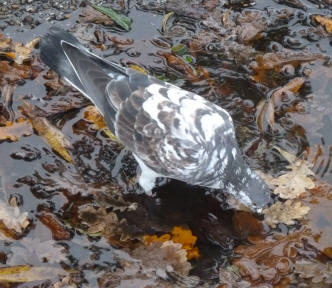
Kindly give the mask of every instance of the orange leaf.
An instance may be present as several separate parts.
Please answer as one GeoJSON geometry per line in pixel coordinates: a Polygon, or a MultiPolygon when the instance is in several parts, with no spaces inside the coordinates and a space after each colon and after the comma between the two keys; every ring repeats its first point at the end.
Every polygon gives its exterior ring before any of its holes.
{"type": "Polygon", "coordinates": [[[181,227],[177,226],[175,226],[172,231],[171,234],[164,234],[158,237],[159,236],[153,235],[145,235],[143,238],[144,244],[148,245],[154,242],[165,242],[171,240],[175,243],[179,243],[182,244],[182,248],[186,250],[187,252],[187,258],[188,260],[193,259],[198,259],[200,255],[199,252],[198,248],[194,246],[197,240],[197,237],[193,235],[190,229],[185,229],[181,227]]]}

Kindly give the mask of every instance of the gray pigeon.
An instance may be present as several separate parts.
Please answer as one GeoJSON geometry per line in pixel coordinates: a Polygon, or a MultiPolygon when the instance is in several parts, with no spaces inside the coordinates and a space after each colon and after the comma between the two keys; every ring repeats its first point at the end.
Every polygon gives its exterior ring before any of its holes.
{"type": "Polygon", "coordinates": [[[232,195],[254,211],[260,212],[264,206],[270,202],[270,192],[268,187],[255,172],[251,170],[244,160],[236,140],[232,119],[227,111],[218,106],[195,94],[168,83],[138,72],[129,68],[124,68],[112,62],[107,61],[90,52],[69,33],[59,28],[53,27],[40,43],[42,61],[56,72],[93,102],[103,116],[109,128],[133,154],[141,169],[139,183],[148,195],[154,186],[156,177],[167,177],[183,181],[193,185],[197,185],[224,190],[232,195]]]}

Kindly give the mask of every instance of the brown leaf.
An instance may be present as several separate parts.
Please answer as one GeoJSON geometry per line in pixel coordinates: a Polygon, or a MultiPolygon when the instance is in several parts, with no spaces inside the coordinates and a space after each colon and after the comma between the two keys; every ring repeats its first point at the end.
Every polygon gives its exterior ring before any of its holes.
{"type": "Polygon", "coordinates": [[[283,223],[287,225],[291,225],[295,224],[295,219],[301,219],[309,212],[310,208],[306,206],[302,206],[301,202],[293,202],[292,200],[288,200],[284,203],[278,201],[268,208],[263,211],[265,218],[265,222],[272,227],[276,227],[276,224],[283,223]]]}
{"type": "Polygon", "coordinates": [[[332,284],[332,267],[331,263],[327,263],[325,264],[317,262],[301,261],[297,261],[294,266],[294,272],[300,275],[301,278],[305,278],[306,279],[310,278],[312,282],[313,283],[317,283],[332,284]]]}
{"type": "Polygon", "coordinates": [[[187,260],[187,252],[182,247],[181,243],[175,243],[172,241],[168,241],[164,242],[153,242],[146,246],[141,246],[137,248],[133,251],[132,256],[141,260],[143,269],[146,271],[155,271],[160,278],[167,279],[167,272],[169,273],[174,272],[178,274],[183,276],[187,276],[191,268],[191,264],[187,260]]]}
{"type": "Polygon", "coordinates": [[[94,9],[89,5],[87,7],[83,9],[83,12],[81,16],[80,14],[80,22],[83,23],[90,23],[101,24],[106,26],[110,26],[113,25],[113,20],[104,14],[94,9]]]}
{"type": "Polygon", "coordinates": [[[64,226],[52,213],[48,212],[43,212],[42,214],[38,216],[39,220],[46,226],[51,230],[53,239],[56,240],[69,240],[72,238],[70,233],[64,226]]]}
{"type": "Polygon", "coordinates": [[[332,19],[326,16],[316,15],[315,16],[314,14],[313,19],[325,27],[326,31],[330,34],[332,34],[332,19]]]}
{"type": "Polygon", "coordinates": [[[237,246],[234,251],[242,257],[233,261],[233,264],[239,268],[241,275],[249,279],[256,284],[268,282],[269,283],[278,283],[281,278],[291,272],[294,260],[295,260],[298,253],[298,249],[303,246],[303,239],[307,237],[310,233],[306,230],[290,233],[289,235],[275,234],[271,237],[266,238],[256,237],[249,237],[250,246],[242,245],[237,246]]]}

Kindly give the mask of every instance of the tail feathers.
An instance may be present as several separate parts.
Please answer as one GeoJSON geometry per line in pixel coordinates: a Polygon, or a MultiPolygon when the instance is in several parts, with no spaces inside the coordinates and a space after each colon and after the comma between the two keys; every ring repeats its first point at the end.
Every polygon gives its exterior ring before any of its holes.
{"type": "MultiPolygon", "coordinates": [[[[46,36],[42,38],[40,46],[41,50],[41,58],[43,62],[49,66],[62,77],[66,79],[70,84],[79,90],[96,105],[99,110],[104,116],[107,122],[113,122],[116,112],[108,103],[106,98],[105,89],[107,85],[112,79],[122,75],[127,76],[124,68],[114,63],[107,61],[96,55],[90,52],[74,37],[69,33],[57,27],[53,27],[46,36]]],[[[114,123],[107,123],[112,127],[114,123]]]]}

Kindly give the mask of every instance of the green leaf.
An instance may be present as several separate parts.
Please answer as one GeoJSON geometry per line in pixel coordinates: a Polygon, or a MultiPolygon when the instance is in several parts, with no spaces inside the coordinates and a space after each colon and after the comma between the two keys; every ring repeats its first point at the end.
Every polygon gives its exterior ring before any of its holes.
{"type": "Polygon", "coordinates": [[[127,31],[128,31],[132,28],[131,27],[132,20],[128,17],[124,15],[122,15],[113,10],[114,9],[103,7],[104,6],[99,6],[89,2],[89,5],[95,9],[96,10],[104,14],[110,18],[118,25],[127,31]]]}
{"type": "Polygon", "coordinates": [[[173,53],[179,55],[183,55],[188,52],[188,50],[187,46],[184,46],[186,45],[179,43],[181,44],[178,44],[172,47],[171,49],[173,53]]]}

